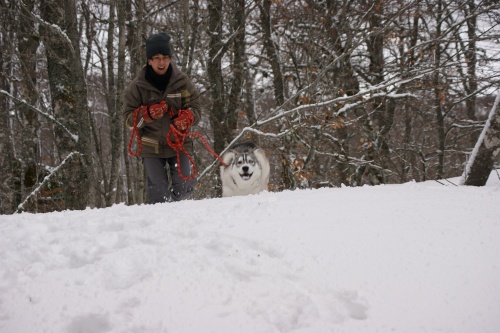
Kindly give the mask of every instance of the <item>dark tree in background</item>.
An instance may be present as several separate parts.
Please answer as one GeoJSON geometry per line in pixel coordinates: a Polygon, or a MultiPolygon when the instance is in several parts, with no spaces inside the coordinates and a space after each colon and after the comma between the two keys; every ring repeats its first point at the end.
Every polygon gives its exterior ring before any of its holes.
{"type": "Polygon", "coordinates": [[[89,110],[87,102],[87,88],[80,55],[80,37],[77,24],[76,4],[74,0],[48,0],[42,2],[40,8],[42,20],[41,31],[47,59],[47,70],[50,87],[51,104],[54,116],[63,126],[55,126],[54,130],[57,149],[57,156],[59,161],[65,160],[65,164],[61,170],[61,181],[63,185],[65,208],[70,209],[83,209],[92,203],[92,190],[94,182],[93,172],[92,153],[90,142],[89,110]]]}

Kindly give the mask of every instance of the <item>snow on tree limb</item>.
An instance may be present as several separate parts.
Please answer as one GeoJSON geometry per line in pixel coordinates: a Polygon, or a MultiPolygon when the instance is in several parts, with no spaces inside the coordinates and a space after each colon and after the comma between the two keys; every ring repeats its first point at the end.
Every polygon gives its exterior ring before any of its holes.
{"type": "Polygon", "coordinates": [[[337,103],[345,103],[345,106],[336,113],[342,113],[352,106],[357,106],[375,98],[385,97],[392,98],[401,98],[408,97],[419,98],[412,94],[392,94],[383,91],[392,86],[397,86],[406,84],[433,72],[435,69],[429,69],[409,78],[401,79],[400,77],[396,77],[387,80],[377,85],[369,87],[358,92],[357,94],[349,96],[343,96],[317,103],[301,105],[289,110],[284,110],[285,105],[291,100],[294,100],[304,89],[289,99],[282,105],[271,113],[275,115],[261,121],[256,121],[256,126],[261,126],[288,115],[305,109],[322,107],[337,103]],[[359,103],[360,99],[363,99],[362,103],[359,103]],[[356,105],[349,104],[349,102],[352,102],[356,105]]]}
{"type": "Polygon", "coordinates": [[[74,156],[77,155],[83,155],[80,153],[75,151],[75,152],[70,153],[58,166],[54,168],[50,171],[49,175],[46,176],[36,189],[33,190],[25,199],[22,203],[18,205],[17,209],[14,213],[14,214],[18,213],[22,210],[23,210],[25,204],[41,190],[44,185],[48,182],[53,175],[57,173],[66,162],[74,156]]]}
{"type": "Polygon", "coordinates": [[[46,21],[39,16],[32,12],[31,10],[27,9],[25,4],[21,0],[21,6],[35,21],[44,26],[55,32],[58,35],[64,40],[66,41],[73,56],[75,55],[75,51],[71,40],[69,37],[58,25],[52,24],[46,21]]]}
{"type": "MultiPolygon", "coordinates": [[[[498,107],[500,103],[500,91],[499,91],[496,98],[483,129],[477,142],[465,167],[465,170],[460,181],[460,185],[468,185],[467,182],[473,171],[472,171],[477,162],[479,154],[486,155],[491,155],[489,156],[485,156],[493,160],[500,150],[500,133],[494,128],[499,126],[500,114],[498,107]]],[[[479,167],[485,167],[483,164],[479,167]]],[[[488,170],[488,176],[489,174],[490,170],[488,170]]],[[[482,158],[486,158],[483,155],[482,158]]],[[[478,162],[482,164],[482,161],[478,162]]]]}
{"type": "Polygon", "coordinates": [[[0,94],[7,95],[5,96],[9,97],[14,100],[25,105],[31,109],[32,110],[40,114],[46,118],[53,122],[62,128],[74,142],[78,142],[78,135],[71,133],[67,127],[65,126],[51,115],[42,111],[35,107],[30,104],[24,100],[16,97],[10,94],[4,90],[0,89],[0,94]]]}
{"type": "MultiPolygon", "coordinates": [[[[252,127],[253,126],[245,127],[235,139],[219,154],[223,155],[238,139],[242,137],[244,133],[248,132],[252,132],[255,133],[260,136],[265,136],[270,137],[279,138],[286,135],[294,130],[300,126],[296,125],[283,132],[277,133],[269,133],[263,132],[252,127]]],[[[205,168],[198,178],[198,180],[202,178],[206,173],[210,171],[213,166],[218,162],[218,159],[215,159],[210,165],[205,168]]]]}
{"type": "MultiPolygon", "coordinates": [[[[311,88],[314,83],[301,90],[288,99],[285,103],[274,110],[266,119],[258,120],[253,124],[242,129],[240,133],[236,136],[220,154],[223,154],[247,132],[254,132],[261,136],[267,136],[280,137],[292,131],[295,127],[291,128],[284,132],[275,134],[273,133],[267,133],[257,130],[256,128],[275,121],[286,116],[294,113],[312,108],[324,107],[336,103],[344,103],[346,104],[335,113],[338,114],[343,113],[353,108],[366,103],[375,98],[385,97],[394,99],[399,98],[419,98],[413,94],[403,93],[404,94],[389,93],[385,91],[389,88],[399,86],[413,81],[433,72],[434,68],[429,70],[416,72],[416,75],[409,77],[403,79],[397,76],[363,90],[352,96],[343,96],[316,103],[307,104],[298,106],[289,110],[285,110],[286,105],[288,104],[303,92],[311,88]]],[[[198,180],[202,178],[213,166],[215,166],[218,160],[216,158],[200,175],[198,180]]]]}

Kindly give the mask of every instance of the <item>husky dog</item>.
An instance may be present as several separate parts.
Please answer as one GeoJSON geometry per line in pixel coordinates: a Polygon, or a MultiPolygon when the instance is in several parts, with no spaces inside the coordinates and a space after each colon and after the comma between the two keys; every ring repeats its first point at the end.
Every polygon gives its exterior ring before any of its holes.
{"type": "Polygon", "coordinates": [[[223,159],[227,167],[221,166],[220,168],[222,183],[222,197],[240,196],[251,194],[255,194],[267,189],[270,175],[270,166],[269,161],[263,150],[252,142],[244,142],[234,146],[223,155],[223,159]]]}

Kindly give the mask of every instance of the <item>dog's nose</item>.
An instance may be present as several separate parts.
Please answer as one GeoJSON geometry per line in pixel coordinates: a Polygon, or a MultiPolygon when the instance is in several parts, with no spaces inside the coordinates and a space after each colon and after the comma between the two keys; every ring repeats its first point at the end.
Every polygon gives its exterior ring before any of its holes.
{"type": "Polygon", "coordinates": [[[244,166],[243,168],[242,166],[242,170],[246,173],[248,172],[249,168],[248,166],[244,166]]]}

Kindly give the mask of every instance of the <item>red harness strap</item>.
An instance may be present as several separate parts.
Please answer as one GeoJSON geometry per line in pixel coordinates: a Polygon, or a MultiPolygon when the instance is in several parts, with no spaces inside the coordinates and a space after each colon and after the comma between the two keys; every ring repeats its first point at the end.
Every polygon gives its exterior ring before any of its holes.
{"type": "MultiPolygon", "coordinates": [[[[170,129],[166,137],[167,144],[176,152],[177,164],[178,172],[181,178],[186,181],[194,179],[196,175],[196,167],[193,158],[189,154],[184,147],[184,142],[186,137],[197,137],[202,140],[207,150],[215,157],[219,160],[224,167],[227,166],[221,157],[212,150],[204,137],[198,133],[191,133],[181,132],[171,124],[170,129]],[[192,175],[189,177],[184,176],[181,171],[180,164],[180,153],[182,151],[187,156],[193,169],[192,175]]],[[[142,152],[142,143],[137,126],[137,120],[138,114],[141,108],[139,107],[134,111],[133,118],[133,125],[128,147],[128,152],[131,156],[136,157],[142,152]],[[132,151],[133,139],[136,138],[138,145],[138,150],[135,152],[132,151]]]]}

